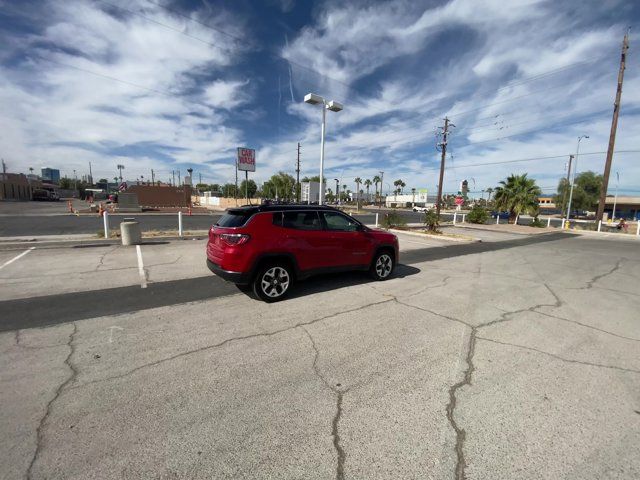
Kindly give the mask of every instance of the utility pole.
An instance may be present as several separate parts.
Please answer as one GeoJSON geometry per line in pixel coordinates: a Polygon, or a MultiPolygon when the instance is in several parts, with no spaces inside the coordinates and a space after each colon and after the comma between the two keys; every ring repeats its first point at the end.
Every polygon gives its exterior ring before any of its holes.
{"type": "Polygon", "coordinates": [[[568,192],[570,187],[570,181],[571,181],[570,177],[572,165],[572,160],[573,162],[574,155],[569,155],[569,160],[567,174],[567,179],[566,188],[563,197],[563,205],[566,205],[566,201],[568,192]]]}
{"type": "Polygon", "coordinates": [[[91,186],[93,186],[92,166],[91,163],[92,162],[89,162],[89,179],[88,179],[91,186]]]}
{"type": "Polygon", "coordinates": [[[299,176],[300,172],[300,143],[298,142],[297,146],[297,150],[296,177],[296,202],[300,204],[300,192],[301,188],[299,176]]]}
{"type": "Polygon", "coordinates": [[[181,175],[180,170],[177,170],[178,180],[178,185],[180,186],[182,185],[181,180],[181,175]]]}
{"type": "Polygon", "coordinates": [[[119,171],[119,175],[120,183],[122,183],[123,182],[122,171],[125,167],[123,166],[125,165],[119,164],[118,163],[117,168],[119,171]]]}
{"type": "Polygon", "coordinates": [[[2,161],[2,170],[4,176],[6,173],[7,167],[5,162],[4,159],[0,160],[2,161]]]}
{"type": "Polygon", "coordinates": [[[199,173],[199,184],[202,184],[202,175],[203,174],[199,173]]]}
{"type": "Polygon", "coordinates": [[[175,188],[175,172],[176,171],[172,170],[172,184],[175,188]]]}
{"type": "Polygon", "coordinates": [[[152,168],[151,170],[152,186],[156,185],[155,184],[155,178],[154,171],[152,168]]]}
{"type": "MultiPolygon", "coordinates": [[[[438,191],[436,207],[437,215],[439,219],[441,207],[442,201],[442,195],[444,172],[445,167],[446,151],[448,137],[449,131],[449,126],[450,126],[448,117],[445,117],[444,122],[445,120],[442,136],[443,137],[442,142],[437,145],[441,147],[441,164],[439,178],[438,191]]],[[[456,127],[452,123],[451,126],[456,127]]]]}
{"type": "Polygon", "coordinates": [[[621,98],[622,89],[626,60],[626,54],[629,47],[629,30],[628,29],[623,40],[620,65],[618,77],[616,96],[615,102],[607,154],[603,178],[603,184],[601,189],[600,196],[596,218],[596,221],[601,221],[603,217],[610,172],[613,156],[621,98]]]}
{"type": "Polygon", "coordinates": [[[384,183],[383,182],[384,176],[384,172],[382,171],[380,171],[380,179],[381,177],[380,186],[380,200],[379,209],[381,208],[382,204],[382,192],[384,183]]]}

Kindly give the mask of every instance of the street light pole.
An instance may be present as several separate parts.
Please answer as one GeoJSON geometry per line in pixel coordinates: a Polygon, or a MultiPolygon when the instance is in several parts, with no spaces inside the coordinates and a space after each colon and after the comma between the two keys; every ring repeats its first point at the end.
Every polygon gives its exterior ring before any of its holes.
{"type": "Polygon", "coordinates": [[[574,186],[575,184],[576,176],[578,161],[580,142],[583,138],[589,138],[589,135],[583,135],[578,137],[577,148],[575,158],[574,168],[570,190],[569,199],[567,207],[567,221],[571,220],[570,219],[571,207],[574,186]]]}
{"type": "Polygon", "coordinates": [[[326,109],[330,110],[334,112],[340,112],[343,108],[342,104],[332,101],[327,102],[325,98],[315,94],[310,93],[304,96],[304,102],[314,105],[321,103],[322,107],[321,144],[320,159],[319,195],[319,205],[324,204],[324,157],[325,135],[326,125],[326,109]]]}

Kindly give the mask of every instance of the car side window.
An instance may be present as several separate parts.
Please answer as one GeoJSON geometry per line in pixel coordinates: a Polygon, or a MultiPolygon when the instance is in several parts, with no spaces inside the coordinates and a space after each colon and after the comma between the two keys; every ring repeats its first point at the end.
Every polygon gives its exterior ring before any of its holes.
{"type": "Polygon", "coordinates": [[[353,232],[358,230],[359,224],[353,220],[346,216],[336,212],[322,212],[322,213],[327,229],[333,231],[340,231],[353,232]]]}
{"type": "Polygon", "coordinates": [[[294,212],[282,212],[282,227],[301,230],[321,230],[321,222],[316,211],[302,211],[298,212],[292,211],[294,212]]]}

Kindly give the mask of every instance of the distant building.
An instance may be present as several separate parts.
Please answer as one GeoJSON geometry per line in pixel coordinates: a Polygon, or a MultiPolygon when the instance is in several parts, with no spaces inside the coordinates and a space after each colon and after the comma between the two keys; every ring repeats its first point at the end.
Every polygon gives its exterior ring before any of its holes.
{"type": "Polygon", "coordinates": [[[319,203],[319,182],[302,182],[301,185],[301,201],[304,203],[319,203]]]}
{"type": "Polygon", "coordinates": [[[538,199],[538,203],[540,210],[544,210],[545,211],[550,210],[554,210],[556,209],[556,205],[555,205],[553,196],[539,196],[538,199]]]}
{"type": "Polygon", "coordinates": [[[636,196],[618,195],[617,199],[613,196],[607,195],[605,203],[605,212],[606,218],[611,218],[613,211],[614,202],[616,207],[615,214],[615,219],[624,218],[630,220],[640,220],[640,197],[636,196]]]}
{"type": "Polygon", "coordinates": [[[45,181],[53,183],[58,184],[60,180],[60,173],[59,169],[43,168],[41,170],[41,176],[43,181],[45,181]]]}
{"type": "Polygon", "coordinates": [[[30,200],[32,197],[32,188],[25,174],[0,173],[0,200],[30,200]]]}

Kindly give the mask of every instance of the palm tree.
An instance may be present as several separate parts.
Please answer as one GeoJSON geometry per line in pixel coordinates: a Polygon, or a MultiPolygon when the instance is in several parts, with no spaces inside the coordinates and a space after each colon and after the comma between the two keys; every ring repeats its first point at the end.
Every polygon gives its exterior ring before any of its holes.
{"type": "Polygon", "coordinates": [[[377,175],[373,177],[373,181],[375,188],[375,194],[376,200],[378,197],[378,185],[381,181],[381,177],[377,175]]]}
{"type": "Polygon", "coordinates": [[[369,179],[365,179],[363,183],[366,188],[366,193],[367,203],[371,202],[370,201],[369,194],[369,189],[372,184],[372,181],[369,179]]]}
{"type": "Polygon", "coordinates": [[[488,198],[487,202],[489,202],[491,199],[491,195],[494,190],[492,190],[494,189],[489,187],[489,188],[486,189],[486,191],[488,194],[488,198]]]}
{"type": "Polygon", "coordinates": [[[360,198],[358,194],[358,193],[360,190],[360,184],[362,183],[362,179],[360,177],[356,177],[354,180],[354,181],[356,185],[356,203],[358,210],[359,208],[360,202],[360,198]]]}
{"type": "Polygon", "coordinates": [[[399,179],[395,181],[394,180],[393,184],[396,188],[394,191],[394,200],[396,200],[397,194],[401,191],[400,187],[403,183],[401,179],[399,179]]]}
{"type": "Polygon", "coordinates": [[[509,212],[509,222],[512,224],[516,217],[522,213],[526,213],[535,215],[538,210],[538,198],[541,193],[540,188],[536,185],[535,180],[527,177],[527,174],[519,175],[512,174],[504,181],[500,181],[500,186],[496,187],[494,201],[495,199],[496,209],[509,212]]]}

